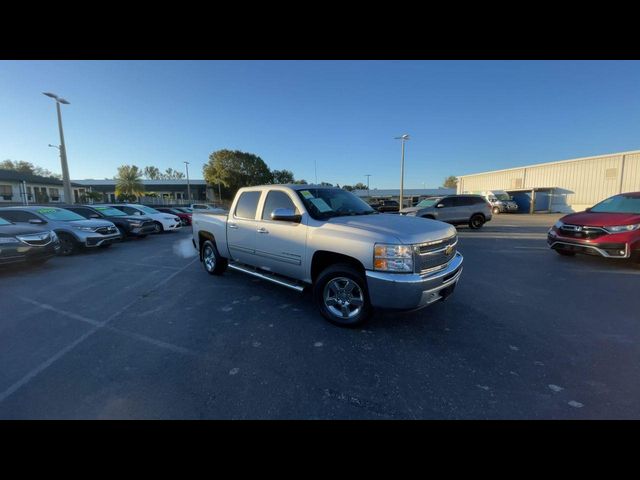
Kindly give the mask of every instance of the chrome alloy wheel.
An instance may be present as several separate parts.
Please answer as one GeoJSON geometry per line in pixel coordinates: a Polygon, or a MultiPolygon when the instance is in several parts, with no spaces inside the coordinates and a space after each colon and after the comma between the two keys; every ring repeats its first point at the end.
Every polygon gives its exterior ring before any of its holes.
{"type": "Polygon", "coordinates": [[[364,306],[364,296],[362,291],[356,282],[349,278],[343,277],[338,277],[327,283],[324,289],[323,295],[325,307],[336,317],[347,318],[352,318],[358,315],[364,306]]]}
{"type": "Polygon", "coordinates": [[[208,272],[209,271],[214,271],[216,264],[216,260],[215,255],[213,249],[210,245],[205,245],[203,252],[203,261],[208,272]]]}

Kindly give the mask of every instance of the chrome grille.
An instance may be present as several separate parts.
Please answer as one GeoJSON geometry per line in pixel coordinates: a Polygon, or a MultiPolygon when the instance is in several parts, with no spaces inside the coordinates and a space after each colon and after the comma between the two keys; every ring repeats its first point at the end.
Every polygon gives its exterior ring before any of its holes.
{"type": "Polygon", "coordinates": [[[584,239],[594,239],[599,237],[608,233],[605,229],[598,227],[587,226],[571,225],[565,224],[560,228],[560,232],[562,236],[573,238],[584,239]]]}
{"type": "Polygon", "coordinates": [[[117,233],[117,229],[113,226],[108,226],[110,227],[101,227],[95,230],[95,232],[104,235],[114,234],[117,233]]]}
{"type": "Polygon", "coordinates": [[[450,238],[428,243],[416,245],[414,257],[415,259],[415,271],[420,274],[445,268],[446,264],[456,255],[457,235],[450,237],[450,238]]]}

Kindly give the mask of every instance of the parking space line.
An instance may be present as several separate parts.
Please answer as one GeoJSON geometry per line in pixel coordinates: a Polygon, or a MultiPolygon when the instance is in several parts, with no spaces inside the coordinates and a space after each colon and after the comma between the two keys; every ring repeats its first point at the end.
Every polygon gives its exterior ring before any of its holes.
{"type": "MultiPolygon", "coordinates": [[[[87,332],[67,346],[63,348],[51,357],[33,369],[20,379],[10,386],[0,394],[0,404],[21,388],[28,384],[36,377],[47,369],[66,354],[72,350],[78,345],[98,331],[105,328],[107,324],[115,319],[136,303],[142,298],[136,298],[107,318],[104,322],[100,322],[87,332]]],[[[166,277],[154,286],[151,291],[157,290],[169,282],[180,273],[185,270],[198,259],[195,258],[179,270],[166,277]]],[[[96,322],[79,315],[72,314],[75,319],[85,322],[96,322]]],[[[156,341],[156,345],[164,344],[164,342],[156,341]]],[[[145,337],[141,335],[139,338],[145,337]]]]}

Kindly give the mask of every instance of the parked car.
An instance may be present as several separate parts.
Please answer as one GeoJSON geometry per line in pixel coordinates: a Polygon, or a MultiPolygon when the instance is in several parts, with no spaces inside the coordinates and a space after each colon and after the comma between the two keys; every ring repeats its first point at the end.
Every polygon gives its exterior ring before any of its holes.
{"type": "Polygon", "coordinates": [[[573,256],[577,253],[602,256],[608,258],[626,259],[631,258],[640,262],[640,192],[618,194],[606,199],[583,212],[570,214],[560,218],[548,232],[547,242],[551,249],[564,256],[573,256]]]}
{"type": "Polygon", "coordinates": [[[60,242],[55,232],[50,230],[46,230],[40,227],[21,225],[17,225],[3,218],[0,218],[0,265],[26,262],[34,264],[40,264],[45,262],[57,254],[60,249],[60,242]]]}
{"type": "Polygon", "coordinates": [[[508,193],[502,190],[491,190],[478,193],[489,202],[492,208],[492,214],[507,213],[514,213],[518,212],[518,205],[508,193]]]}
{"type": "Polygon", "coordinates": [[[194,211],[207,211],[217,213],[224,213],[225,211],[224,209],[213,206],[206,204],[193,204],[189,207],[194,211]]]}
{"type": "Polygon", "coordinates": [[[394,212],[398,212],[400,209],[399,202],[394,200],[379,200],[374,202],[369,205],[379,212],[383,213],[394,212]]]}
{"type": "Polygon", "coordinates": [[[175,215],[179,217],[183,226],[191,226],[191,219],[192,213],[186,213],[174,207],[155,207],[155,209],[161,212],[175,215]]]}
{"type": "Polygon", "coordinates": [[[149,217],[154,223],[155,233],[161,233],[167,231],[179,230],[181,227],[181,222],[178,216],[161,212],[153,208],[138,204],[111,204],[107,205],[122,211],[128,215],[149,217]]]}
{"type": "Polygon", "coordinates": [[[413,216],[431,219],[440,220],[455,225],[467,224],[471,229],[480,229],[484,224],[492,219],[492,207],[482,196],[476,195],[450,195],[448,196],[431,198],[423,200],[415,207],[406,208],[400,211],[401,216],[413,216]]]}
{"type": "Polygon", "coordinates": [[[62,207],[78,214],[87,219],[102,219],[110,221],[115,224],[123,235],[129,237],[137,237],[144,238],[149,234],[155,232],[155,224],[149,217],[141,216],[128,215],[122,211],[112,207],[103,205],[72,205],[62,207]]]}
{"type": "Polygon", "coordinates": [[[18,206],[0,208],[0,217],[17,224],[28,224],[37,225],[47,230],[53,230],[60,240],[60,255],[71,255],[81,248],[109,247],[113,243],[121,239],[121,233],[115,225],[110,221],[94,219],[88,220],[78,214],[62,208],[43,206],[18,206]]]}
{"type": "Polygon", "coordinates": [[[342,326],[353,326],[365,321],[374,308],[409,310],[420,308],[444,299],[452,293],[461,275],[463,258],[456,250],[457,236],[455,228],[445,223],[401,216],[380,214],[350,192],[337,188],[302,185],[270,185],[242,188],[237,193],[228,215],[193,212],[193,242],[207,273],[221,275],[227,267],[301,291],[308,286],[312,287],[314,300],[321,314],[332,323],[342,326]]]}

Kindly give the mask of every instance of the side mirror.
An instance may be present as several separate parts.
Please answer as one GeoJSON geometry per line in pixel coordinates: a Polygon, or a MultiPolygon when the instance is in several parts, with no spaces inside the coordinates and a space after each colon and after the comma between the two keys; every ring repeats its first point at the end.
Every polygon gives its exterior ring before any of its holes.
{"type": "Polygon", "coordinates": [[[445,205],[441,203],[440,203],[436,205],[436,208],[443,208],[445,205]]]}
{"type": "Polygon", "coordinates": [[[301,215],[296,214],[294,210],[285,208],[279,208],[274,210],[271,214],[271,219],[274,220],[291,222],[298,223],[301,221],[301,215]]]}
{"type": "Polygon", "coordinates": [[[28,223],[30,224],[39,225],[45,224],[46,222],[40,219],[30,219],[28,223]]]}

